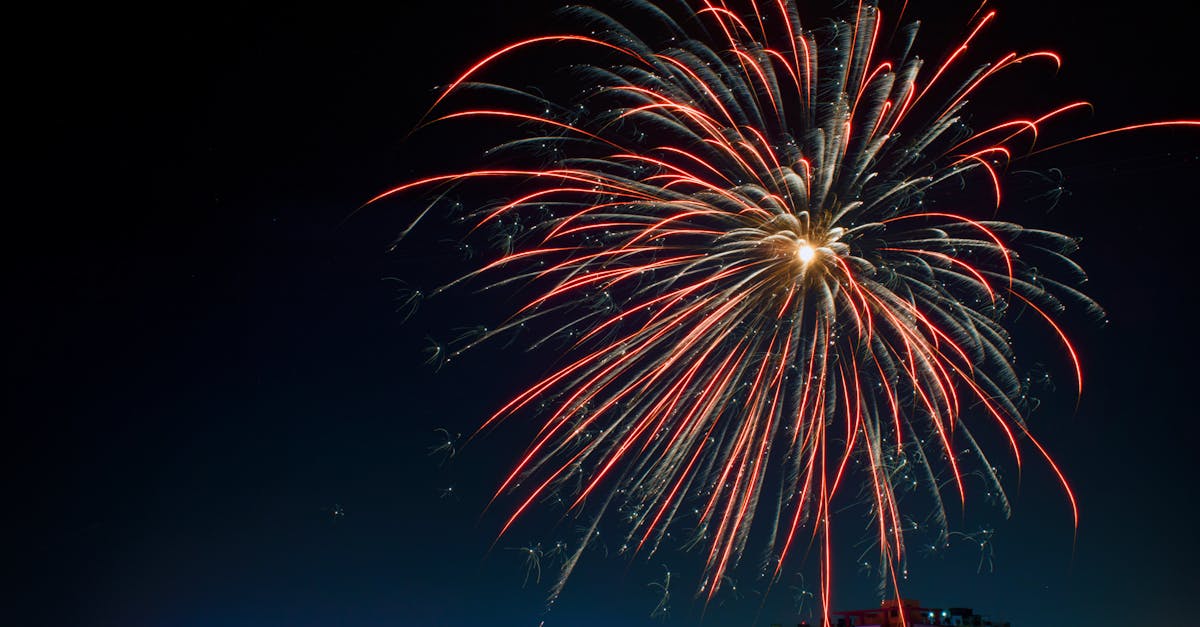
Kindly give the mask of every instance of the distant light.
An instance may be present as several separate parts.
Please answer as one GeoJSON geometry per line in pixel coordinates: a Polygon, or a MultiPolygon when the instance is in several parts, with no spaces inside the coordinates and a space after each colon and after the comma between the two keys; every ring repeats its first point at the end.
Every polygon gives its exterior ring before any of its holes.
{"type": "Polygon", "coordinates": [[[801,244],[797,250],[797,255],[801,262],[806,265],[814,259],[817,251],[811,246],[807,244],[801,244]]]}

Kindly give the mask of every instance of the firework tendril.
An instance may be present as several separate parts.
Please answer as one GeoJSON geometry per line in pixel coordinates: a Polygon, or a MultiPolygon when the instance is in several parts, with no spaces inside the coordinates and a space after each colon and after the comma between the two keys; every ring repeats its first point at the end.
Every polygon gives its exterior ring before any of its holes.
{"type": "MultiPolygon", "coordinates": [[[[682,3],[628,0],[623,7],[656,34],[652,44],[598,8],[565,8],[587,34],[555,34],[518,41],[482,58],[442,91],[423,124],[481,117],[522,131],[489,153],[506,164],[416,180],[387,191],[371,202],[412,190],[449,190],[474,182],[503,180],[511,198],[467,213],[472,230],[496,228],[503,233],[499,256],[429,295],[471,281],[528,295],[509,319],[439,350],[444,360],[519,328],[544,328],[532,346],[565,341],[562,362],[484,421],[481,431],[519,413],[538,413],[540,429],[495,492],[516,499],[500,534],[552,494],[588,520],[583,539],[565,558],[550,598],[553,603],[602,520],[619,521],[626,554],[652,556],[672,537],[704,552],[699,594],[710,600],[754,545],[761,574],[775,582],[788,559],[816,548],[820,556],[820,603],[829,624],[834,500],[851,482],[866,485],[856,497],[867,502],[883,585],[898,590],[906,565],[905,496],[920,490],[934,505],[933,519],[945,539],[947,502],[967,502],[967,474],[982,476],[1006,513],[1009,505],[999,475],[971,430],[990,429],[1017,465],[1030,453],[1053,469],[1078,525],[1078,507],[1064,474],[1024,422],[1023,388],[1005,319],[1009,309],[1030,312],[1059,337],[1075,383],[1082,391],[1081,361],[1057,318],[1068,306],[1102,319],[1102,309],[1074,287],[1087,277],[1070,257],[1078,242],[1069,236],[996,220],[1009,163],[1032,152],[1043,124],[1090,106],[1076,101],[1028,118],[999,120],[976,131],[965,123],[966,104],[991,78],[1020,64],[1061,64],[1055,52],[1009,53],[977,67],[966,65],[972,47],[997,14],[984,8],[972,17],[967,34],[935,66],[912,54],[917,24],[887,21],[874,3],[852,3],[847,18],[806,28],[794,0],[682,3]],[[562,104],[535,92],[480,81],[498,62],[545,47],[600,59],[569,66],[581,87],[577,99],[562,104]],[[469,90],[515,105],[445,111],[453,96],[469,90]]],[[[1112,129],[1085,138],[1152,126],[1198,126],[1198,121],[1177,120],[1112,129]]]]}

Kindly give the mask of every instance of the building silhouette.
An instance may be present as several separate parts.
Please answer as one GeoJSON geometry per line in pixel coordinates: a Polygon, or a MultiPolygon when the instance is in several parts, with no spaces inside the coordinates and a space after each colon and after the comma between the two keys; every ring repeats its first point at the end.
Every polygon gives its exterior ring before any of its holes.
{"type": "MultiPolygon", "coordinates": [[[[975,612],[970,608],[957,607],[945,608],[930,608],[922,607],[919,601],[907,599],[897,599],[883,602],[879,608],[871,609],[834,612],[833,627],[935,627],[950,626],[973,627],[1013,627],[1007,622],[995,622],[975,612]]],[[[802,627],[809,623],[800,623],[802,627]]],[[[777,624],[771,627],[783,627],[777,624]]]]}

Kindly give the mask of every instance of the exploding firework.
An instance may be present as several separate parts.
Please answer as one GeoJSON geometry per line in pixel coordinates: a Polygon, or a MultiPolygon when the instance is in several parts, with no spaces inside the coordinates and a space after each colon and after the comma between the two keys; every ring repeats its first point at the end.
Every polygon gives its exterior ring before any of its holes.
{"type": "MultiPolygon", "coordinates": [[[[374,199],[418,189],[448,191],[473,182],[503,179],[508,198],[466,212],[472,232],[490,232],[499,256],[422,298],[468,282],[528,295],[510,318],[435,349],[434,360],[447,361],[484,342],[525,328],[545,330],[530,346],[561,345],[562,361],[482,423],[482,431],[517,413],[539,413],[540,429],[496,491],[516,499],[500,534],[552,494],[585,520],[581,541],[565,553],[550,598],[555,599],[603,520],[621,524],[620,551],[651,556],[678,537],[704,554],[699,593],[711,600],[752,547],[762,575],[774,582],[789,559],[815,545],[820,552],[820,601],[828,621],[835,498],[848,491],[866,503],[883,584],[898,589],[911,525],[906,500],[931,501],[939,542],[948,541],[947,501],[966,502],[966,476],[981,476],[1006,512],[1009,504],[995,466],[972,432],[984,429],[1006,442],[1010,457],[1037,456],[1054,471],[1078,520],[1075,498],[1062,472],[1024,423],[1026,391],[1004,323],[1012,311],[1031,312],[1059,338],[1076,387],[1083,388],[1082,368],[1057,316],[1069,306],[1102,318],[1102,309],[1074,287],[1086,277],[1070,256],[1078,246],[1072,237],[997,220],[1010,161],[1048,148],[1034,148],[1042,125],[1089,106],[1070,102],[1035,116],[967,127],[965,109],[995,76],[1022,65],[1061,63],[1054,52],[1011,53],[974,66],[968,51],[997,14],[981,7],[963,38],[937,63],[926,64],[912,52],[918,28],[864,1],[852,4],[845,19],[807,28],[793,0],[750,0],[742,6],[628,0],[622,9],[649,27],[640,35],[598,8],[572,7],[565,10],[584,30],[517,41],[479,60],[440,93],[425,123],[484,118],[521,131],[489,152],[497,166],[415,180],[374,199]],[[581,62],[568,67],[581,89],[571,102],[480,80],[505,60],[544,47],[578,52],[581,62]],[[511,105],[448,110],[454,96],[467,91],[511,105]]],[[[1194,121],[1167,121],[1108,130],[1073,141],[1149,126],[1200,125],[1194,121]]],[[[404,233],[440,204],[434,201],[404,233]]]]}

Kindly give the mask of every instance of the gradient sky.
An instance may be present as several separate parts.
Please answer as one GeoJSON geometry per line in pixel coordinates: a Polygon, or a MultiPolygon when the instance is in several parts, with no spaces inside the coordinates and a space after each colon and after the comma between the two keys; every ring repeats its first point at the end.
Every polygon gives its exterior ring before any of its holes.
{"type": "MultiPolygon", "coordinates": [[[[149,14],[110,8],[29,15],[9,25],[25,34],[10,53],[17,202],[10,205],[9,324],[9,526],[13,625],[157,626],[506,625],[649,625],[663,563],[681,572],[695,557],[673,554],[635,563],[590,553],[552,613],[542,613],[546,584],[522,586],[521,544],[555,537],[554,516],[535,519],[489,550],[501,516],[480,513],[496,480],[530,432],[517,423],[475,443],[446,465],[427,455],[439,427],[464,433],[540,370],[541,355],[491,347],[437,373],[422,365],[425,337],[496,320],[507,304],[459,292],[401,324],[392,276],[427,285],[469,267],[443,251],[436,228],[394,254],[386,249],[416,206],[399,202],[349,215],[363,200],[414,175],[451,170],[482,147],[477,136],[404,137],[432,100],[432,88],[499,44],[552,28],[551,3],[538,0],[516,12],[483,2],[273,11],[201,4],[149,14]]],[[[1031,422],[1077,488],[1083,518],[1075,538],[1069,507],[1048,468],[1031,461],[1018,484],[1011,472],[1015,514],[1008,520],[973,501],[961,524],[995,526],[993,568],[977,573],[980,552],[964,541],[944,556],[913,555],[908,594],[932,606],[968,606],[1023,627],[1083,624],[1151,624],[1190,610],[1200,583],[1195,454],[1200,428],[1194,408],[1197,298],[1194,188],[1200,176],[1200,133],[1153,131],[1044,154],[1030,166],[1062,168],[1071,194],[1050,212],[1015,195],[1005,209],[1026,223],[1084,236],[1079,258],[1092,277],[1088,289],[1111,313],[1106,328],[1070,319],[1085,364],[1085,392],[1076,410],[1066,363],[1038,333],[1018,334],[1017,353],[1045,363],[1060,381],[1031,422]]],[[[1194,90],[1194,34],[1180,1],[1153,4],[1152,13],[1099,8],[1077,1],[1000,3],[1000,20],[979,49],[992,53],[1049,46],[1067,58],[1056,80],[1044,68],[1020,70],[1029,80],[1008,85],[1048,101],[1091,100],[1097,110],[1056,127],[1064,136],[1160,118],[1200,117],[1194,90]]],[[[767,597],[748,574],[735,597],[718,598],[702,618],[713,627],[798,621],[789,578],[767,597]]],[[[874,606],[873,582],[853,565],[864,518],[844,520],[835,597],[838,608],[874,606]]],[[[925,20],[924,45],[958,32],[972,11],[936,9],[953,3],[912,2],[909,13],[925,20]]],[[[697,625],[702,610],[680,572],[667,625],[697,625]]],[[[975,111],[1007,110],[1024,100],[993,93],[975,111]]]]}

